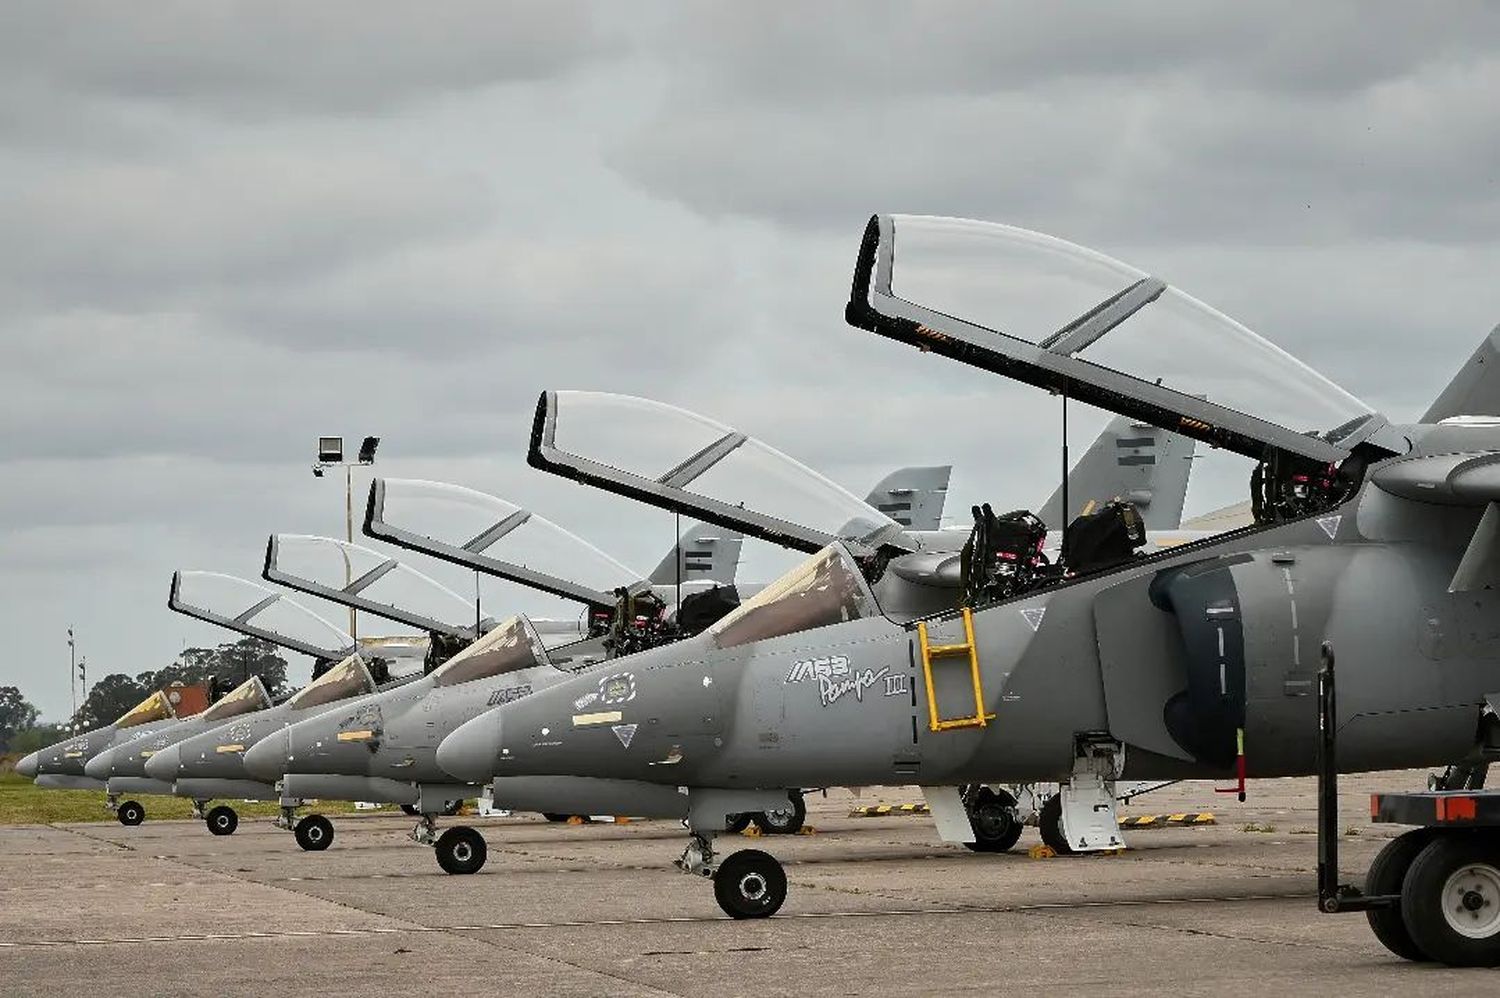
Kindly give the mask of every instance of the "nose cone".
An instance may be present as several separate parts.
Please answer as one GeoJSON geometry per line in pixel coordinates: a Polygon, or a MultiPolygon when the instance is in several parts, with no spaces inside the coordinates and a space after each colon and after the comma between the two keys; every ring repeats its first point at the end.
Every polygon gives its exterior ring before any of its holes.
{"type": "Polygon", "coordinates": [[[83,772],[89,777],[101,780],[107,780],[112,773],[114,750],[110,749],[99,753],[85,763],[83,772]]]}
{"type": "Polygon", "coordinates": [[[34,779],[38,773],[40,761],[39,752],[33,752],[22,758],[16,765],[15,769],[18,774],[28,779],[34,779]]]}
{"type": "Polygon", "coordinates": [[[158,751],[145,761],[144,769],[147,776],[153,779],[170,783],[176,780],[180,766],[180,752],[178,746],[174,745],[158,751]]]}
{"type": "Polygon", "coordinates": [[[463,782],[487,782],[494,774],[501,741],[501,721],[497,712],[493,711],[470,720],[456,729],[441,741],[436,754],[436,760],[440,768],[463,782]]]}
{"type": "Polygon", "coordinates": [[[274,783],[280,779],[285,772],[290,742],[288,731],[284,728],[265,737],[246,751],[243,758],[243,764],[247,774],[252,778],[269,783],[274,783]]]}

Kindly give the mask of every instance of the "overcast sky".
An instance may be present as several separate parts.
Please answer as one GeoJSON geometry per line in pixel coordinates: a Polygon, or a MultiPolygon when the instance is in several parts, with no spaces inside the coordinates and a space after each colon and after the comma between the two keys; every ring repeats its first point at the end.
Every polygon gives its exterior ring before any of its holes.
{"type": "MultiPolygon", "coordinates": [[[[671,516],[525,468],[529,419],[540,389],[577,387],[642,394],[697,409],[763,438],[860,493],[899,463],[953,462],[954,513],[984,498],[1003,506],[1040,504],[1056,477],[1056,405],[1039,393],[848,328],[841,315],[863,222],[875,211],[950,214],[1019,223],[1098,248],[1187,289],[1295,354],[1395,420],[1414,418],[1500,315],[1500,14],[1481,3],[1035,4],[962,3],[658,4],[287,2],[11,2],[0,9],[0,524],[0,684],[17,684],[53,719],[69,710],[66,628],[73,625],[92,676],[161,667],[184,647],[229,637],[165,609],[170,572],[197,567],[257,577],[268,532],[343,532],[342,482],[308,473],[318,434],[381,435],[380,473],[460,482],[528,504],[647,572],[672,540],[671,516]]],[[[1242,497],[1233,476],[1201,474],[1190,513],[1242,497]]],[[[550,606],[502,586],[486,586],[490,613],[550,606]]],[[[1073,442],[1082,447],[1104,418],[1079,412],[1073,442]]]]}

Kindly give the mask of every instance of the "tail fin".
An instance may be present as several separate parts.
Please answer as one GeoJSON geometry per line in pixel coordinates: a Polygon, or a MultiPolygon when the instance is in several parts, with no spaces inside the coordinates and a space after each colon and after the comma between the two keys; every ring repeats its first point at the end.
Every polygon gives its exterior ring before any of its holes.
{"type": "Polygon", "coordinates": [[[674,585],[679,579],[679,560],[681,581],[708,580],[723,584],[733,584],[736,578],[743,540],[743,533],[699,521],[687,530],[650,575],[648,581],[655,585],[674,585]]]}
{"type": "Polygon", "coordinates": [[[1118,497],[1136,504],[1149,531],[1179,528],[1196,443],[1190,438],[1121,416],[1114,418],[1069,474],[1069,510],[1063,516],[1061,488],[1057,489],[1042,508],[1040,518],[1055,530],[1081,512],[1118,497]]]}
{"type": "Polygon", "coordinates": [[[914,530],[929,531],[939,530],[951,474],[951,466],[901,467],[878,482],[866,498],[866,502],[889,516],[904,527],[914,530]]]}
{"type": "Polygon", "coordinates": [[[1435,423],[1451,417],[1464,415],[1487,416],[1500,416],[1500,326],[1496,326],[1485,338],[1431,405],[1421,418],[1420,423],[1435,423]]]}

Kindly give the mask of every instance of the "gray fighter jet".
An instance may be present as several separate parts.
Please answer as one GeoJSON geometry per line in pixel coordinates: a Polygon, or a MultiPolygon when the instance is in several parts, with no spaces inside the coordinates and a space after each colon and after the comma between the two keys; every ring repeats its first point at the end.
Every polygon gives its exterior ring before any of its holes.
{"type": "MultiPolygon", "coordinates": [[[[303,799],[281,794],[271,783],[258,781],[245,771],[243,755],[265,736],[299,720],[317,715],[351,698],[401,686],[421,676],[421,664],[412,654],[426,643],[400,638],[355,639],[286,596],[250,581],[218,573],[182,571],[173,575],[168,605],[172,610],[312,656],[315,660],[313,682],[280,703],[186,735],[154,752],[145,763],[146,776],[169,786],[175,795],[190,798],[200,813],[213,798],[277,800],[282,808],[276,826],[292,831],[300,847],[316,852],[332,843],[333,827],[326,817],[316,814],[295,817],[303,799]]],[[[203,813],[210,831],[220,836],[234,833],[239,817],[230,805],[221,804],[203,813]]]]}
{"type": "MultiPolygon", "coordinates": [[[[692,641],[587,669],[575,679],[500,708],[452,735],[438,753],[445,766],[452,742],[514,776],[560,774],[675,784],[689,796],[691,839],[679,867],[714,879],[716,899],[734,917],[764,917],[785,899],[785,873],[770,855],[751,849],[717,860],[711,840],[727,813],[768,806],[790,786],[913,783],[934,787],[1058,779],[1064,787],[1043,819],[1044,839],[1060,852],[1119,847],[1113,788],[1118,779],[1231,779],[1311,773],[1317,734],[1313,684],[1317,643],[1329,639],[1341,654],[1340,768],[1350,771],[1434,765],[1492,751],[1496,645],[1491,626],[1500,604],[1500,420],[1433,409],[1422,424],[1396,427],[1329,381],[1210,307],[1128,265],[1049,237],[980,222],[882,217],[872,221],[861,247],[847,316],[852,324],[1196,439],[1247,458],[1254,524],[1143,556],[1106,518],[1075,521],[1060,570],[1026,557],[1031,534],[986,520],[973,538],[961,607],[910,620],[892,615],[879,596],[900,557],[879,528],[833,542],[692,641]],[[600,689],[630,691],[604,704],[577,704],[600,689]]],[[[533,443],[533,463],[556,461],[558,417],[542,404],[533,443]]],[[[938,822],[963,819],[951,790],[931,794],[938,822]]],[[[1500,399],[1496,380],[1443,396],[1500,399]]]]}

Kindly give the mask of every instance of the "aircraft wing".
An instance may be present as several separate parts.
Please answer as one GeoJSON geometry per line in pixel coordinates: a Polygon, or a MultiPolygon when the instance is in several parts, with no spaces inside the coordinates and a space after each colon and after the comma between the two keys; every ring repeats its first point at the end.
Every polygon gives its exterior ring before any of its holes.
{"type": "Polygon", "coordinates": [[[255,582],[224,574],[202,571],[177,571],[173,575],[167,604],[173,611],[318,658],[337,661],[355,652],[355,641],[350,635],[281,593],[255,582]]]}
{"type": "Polygon", "coordinates": [[[302,535],[280,534],[269,537],[263,573],[267,580],[411,626],[472,640],[495,625],[489,617],[476,618],[475,604],[413,568],[372,549],[331,538],[302,535]]]}
{"type": "Polygon", "coordinates": [[[854,326],[1260,460],[1273,450],[1328,464],[1344,459],[1356,444],[1388,429],[1386,421],[1353,396],[1238,323],[1157,278],[1104,255],[1052,237],[1004,225],[959,219],[879,214],[868,223],[857,260],[845,319],[854,326]]]}
{"type": "Polygon", "coordinates": [[[376,478],[371,485],[364,526],[367,535],[533,588],[595,607],[613,607],[615,587],[642,587],[642,576],[579,537],[542,516],[493,495],[452,484],[418,480],[376,478]]]}
{"type": "Polygon", "coordinates": [[[898,523],[826,478],[762,442],[696,413],[644,398],[593,392],[547,391],[540,396],[527,460],[534,467],[798,550],[814,552],[839,539],[861,552],[890,547],[909,551],[913,546],[898,523]]]}

